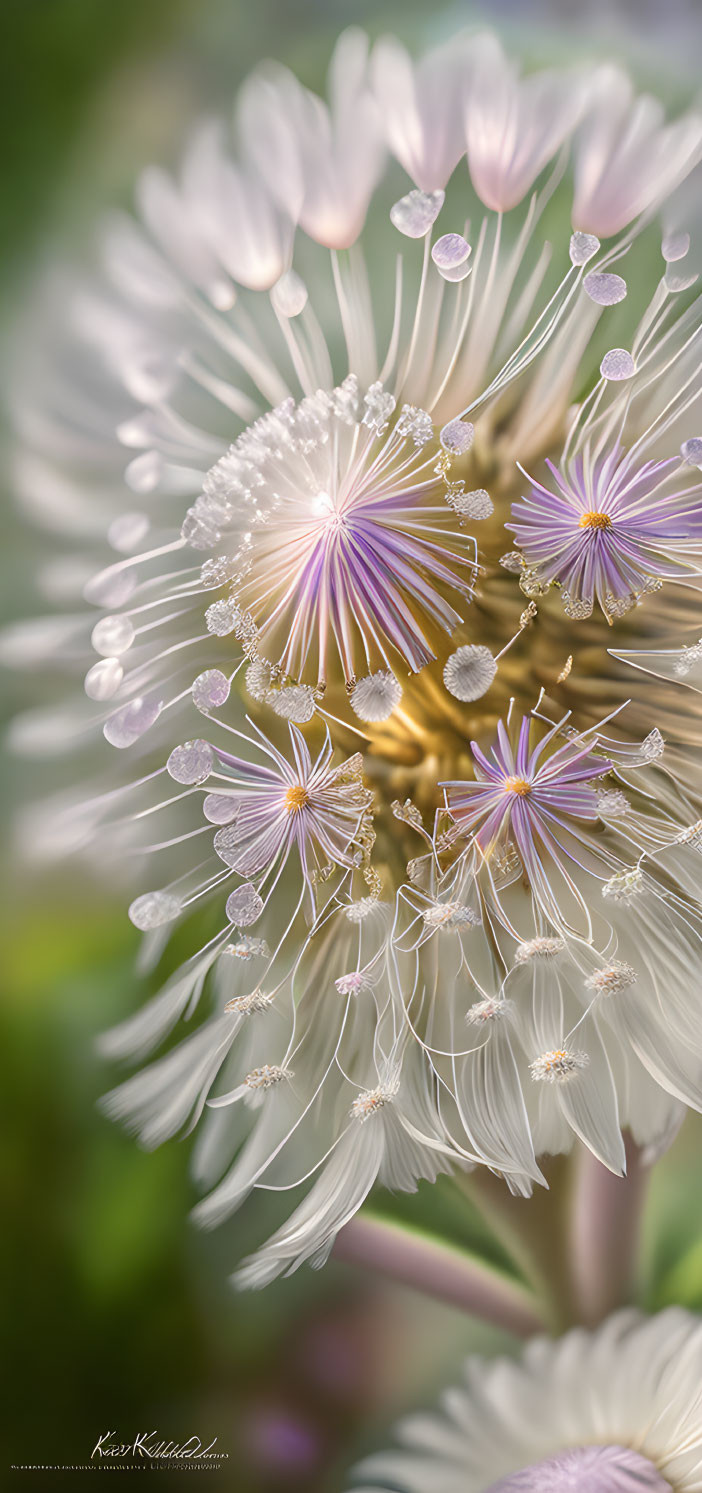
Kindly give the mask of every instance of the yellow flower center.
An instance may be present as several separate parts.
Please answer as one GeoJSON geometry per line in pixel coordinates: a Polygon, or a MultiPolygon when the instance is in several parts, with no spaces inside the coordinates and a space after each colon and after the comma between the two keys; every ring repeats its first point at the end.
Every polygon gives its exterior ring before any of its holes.
{"type": "Polygon", "coordinates": [[[612,521],[609,515],[603,512],[593,511],[585,511],[579,520],[579,527],[584,528],[592,528],[598,530],[605,530],[612,527],[612,521]]]}
{"type": "Polygon", "coordinates": [[[511,792],[521,797],[527,796],[531,791],[531,785],[526,779],[519,777],[510,777],[505,780],[505,791],[511,792]]]}
{"type": "Polygon", "coordinates": [[[284,805],[287,812],[292,813],[296,812],[303,808],[309,801],[309,794],[306,788],[300,785],[296,785],[289,788],[286,792],[284,800],[284,805]]]}

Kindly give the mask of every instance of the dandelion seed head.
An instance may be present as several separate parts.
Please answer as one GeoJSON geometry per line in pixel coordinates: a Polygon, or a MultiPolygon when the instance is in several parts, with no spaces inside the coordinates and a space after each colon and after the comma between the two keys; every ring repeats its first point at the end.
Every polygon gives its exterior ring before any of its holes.
{"type": "Polygon", "coordinates": [[[247,935],[242,935],[235,944],[226,944],[221,952],[225,955],[247,961],[257,957],[268,957],[270,953],[269,946],[265,940],[247,935]]]}
{"type": "Polygon", "coordinates": [[[597,968],[585,981],[585,988],[604,995],[618,994],[622,990],[632,987],[637,981],[637,974],[629,963],[614,960],[611,964],[597,968]]]}
{"type": "Polygon", "coordinates": [[[395,1100],[399,1091],[399,1079],[394,1078],[374,1088],[360,1091],[353,1101],[349,1112],[351,1117],[361,1123],[365,1123],[374,1116],[384,1107],[395,1100]]]}
{"type": "Polygon", "coordinates": [[[481,919],[479,915],[473,908],[457,902],[437,902],[423,910],[422,917],[426,926],[431,929],[444,929],[452,931],[462,927],[475,927],[480,925],[481,919]]]}
{"type": "Polygon", "coordinates": [[[689,845],[696,849],[702,849],[702,820],[699,820],[691,825],[686,827],[676,835],[674,843],[684,845],[689,845]]]}
{"type": "Polygon", "coordinates": [[[486,997],[470,1006],[465,1015],[465,1022],[471,1026],[479,1026],[488,1025],[504,1017],[508,1003],[504,1000],[491,997],[486,997]]]}
{"type": "MultiPolygon", "coordinates": [[[[355,678],[360,641],[387,644],[415,671],[433,655],[423,629],[428,619],[451,630],[459,618],[437,589],[436,579],[446,582],[450,565],[458,592],[468,597],[474,576],[470,541],[459,538],[442,501],[442,478],[434,470],[441,451],[429,413],[412,404],[397,409],[396,396],[378,380],[364,391],[354,374],[334,389],[287,400],[249,427],[211,470],[183,531],[190,545],[227,545],[234,592],[206,609],[206,626],[218,637],[234,632],[247,648],[253,646],[305,685],[304,671],[314,667],[316,679],[325,679],[333,654],[339,652],[347,679],[355,678]],[[416,625],[410,626],[408,607],[415,613],[416,625]]],[[[360,683],[357,696],[359,707],[373,704],[373,691],[360,683]]]]}
{"type": "Polygon", "coordinates": [[[540,959],[551,959],[565,950],[566,945],[562,938],[555,936],[538,936],[530,940],[520,943],[517,947],[515,953],[515,963],[524,964],[540,959]]]}
{"type": "Polygon", "coordinates": [[[352,971],[337,978],[334,982],[337,991],[341,996],[355,995],[371,987],[371,983],[364,971],[352,971]]]}
{"type": "Polygon", "coordinates": [[[369,896],[361,898],[357,901],[349,903],[345,910],[345,915],[348,921],[352,923],[358,923],[362,922],[377,908],[378,904],[377,899],[369,896]]]}
{"type": "MultiPolygon", "coordinates": [[[[258,988],[248,994],[235,997],[226,1002],[223,1010],[228,1013],[234,1013],[246,1016],[257,1014],[266,1010],[271,1006],[273,999],[271,995],[258,988]]],[[[250,1074],[246,1080],[249,1087],[255,1087],[255,1085],[249,1082],[250,1074]]]]}
{"type": "Polygon", "coordinates": [[[528,1065],[533,1080],[550,1084],[559,1084],[568,1082],[579,1072],[588,1067],[589,1059],[585,1053],[575,1050],[555,1049],[543,1053],[528,1065]]]}
{"type": "Polygon", "coordinates": [[[684,826],[698,795],[690,703],[701,656],[692,619],[702,567],[702,441],[689,426],[699,351],[699,303],[685,299],[687,235],[666,234],[663,282],[637,237],[702,154],[702,125],[694,114],[667,127],[615,69],[558,68],[523,77],[493,36],[457,37],[417,63],[393,40],[373,47],[352,27],[333,56],[328,107],[279,67],[249,79],[236,106],[237,155],[223,126],[204,124],[187,144],[180,172],[147,171],[138,190],[138,222],[124,214],[103,231],[105,279],[84,285],[68,310],[81,352],[52,339],[53,314],[23,340],[29,375],[19,402],[17,488],[35,516],[92,543],[97,513],[105,513],[103,556],[75,556],[72,571],[38,567],[40,587],[67,603],[65,615],[13,640],[21,667],[72,667],[93,635],[76,704],[35,710],[12,728],[16,752],[80,754],[89,791],[62,793],[23,824],[22,840],[36,856],[79,850],[104,867],[124,852],[149,858],[155,890],[133,900],[129,916],[147,934],[141,962],[158,959],[180,914],[186,963],[168,971],[162,993],[112,1038],[115,1053],[155,1051],[181,1022],[184,1032],[113,1103],[148,1145],[194,1123],[218,1074],[236,1079],[214,1106],[240,1101],[234,1165],[203,1208],[209,1219],[229,1212],[252,1187],[292,1183],[301,1173],[297,1124],[282,1149],[259,1100],[288,1070],[260,1062],[259,1029],[271,1026],[292,1053],[320,1129],[308,1200],[252,1268],[257,1281],[326,1253],[347,1201],[344,1157],[353,1140],[366,1191],[378,1180],[409,1188],[470,1154],[524,1191],[539,1177],[537,1157],[580,1136],[615,1173],[623,1168],[623,1127],[658,1146],[677,1096],[700,1107],[700,1057],[688,1008],[702,925],[691,855],[702,835],[684,826]],[[534,1097],[525,1065],[550,1034],[555,975],[543,966],[563,952],[556,984],[581,1017],[561,1046],[532,1060],[531,1077],[552,1084],[576,1076],[594,1052],[586,1087],[556,1105],[534,1097]],[[658,1005],[641,975],[636,999],[608,1007],[582,994],[615,992],[634,932],[643,970],[662,964],[658,1005]],[[443,222],[444,192],[463,156],[481,208],[472,251],[464,213],[443,222]],[[627,296],[627,348],[608,347],[593,388],[588,372],[609,345],[591,334],[627,296]],[[409,178],[399,202],[376,188],[390,152],[409,178]],[[359,1144],[349,1117],[363,1122],[394,1100],[393,1119],[359,1144]],[[499,998],[510,982],[530,990],[523,1010],[499,998]],[[651,720],[663,701],[669,752],[651,720]],[[71,611],[78,596],[100,611],[88,621],[71,611]],[[672,616],[681,631],[655,651],[672,616]],[[607,719],[593,725],[594,700],[606,701],[607,719]],[[490,1105],[480,1102],[489,1053],[490,1105]],[[106,770],[88,763],[93,738],[106,770]],[[515,1031],[493,1030],[510,1009],[515,1031]],[[264,1023],[239,1020],[274,1007],[264,1023]]]}
{"type": "Polygon", "coordinates": [[[602,886],[602,897],[618,902],[629,902],[636,898],[645,888],[645,876],[638,866],[616,873],[602,886]]]}
{"type": "Polygon", "coordinates": [[[286,1080],[290,1080],[293,1076],[292,1071],[284,1065],[270,1064],[264,1064],[248,1072],[243,1082],[248,1089],[254,1092],[265,1091],[286,1080]]]}

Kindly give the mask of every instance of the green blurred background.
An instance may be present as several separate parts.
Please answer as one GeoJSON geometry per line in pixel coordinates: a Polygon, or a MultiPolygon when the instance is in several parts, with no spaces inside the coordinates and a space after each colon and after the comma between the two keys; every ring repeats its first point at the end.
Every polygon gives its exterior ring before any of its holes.
{"type": "MultiPolygon", "coordinates": [[[[16,796],[42,786],[42,771],[9,760],[3,774],[2,898],[4,995],[0,1014],[4,1119],[0,1135],[3,1213],[3,1479],[13,1486],[9,1463],[83,1463],[105,1430],[126,1440],[151,1429],[178,1440],[195,1432],[229,1454],[214,1485],[241,1493],[302,1488],[316,1493],[345,1487],[345,1471],[362,1451],[381,1443],[395,1413],[430,1398],[454,1373],[465,1350],[514,1346],[467,1318],[334,1263],[319,1276],[307,1269],[255,1296],[235,1296],[226,1277],[239,1256],[263,1237],[275,1212],[269,1197],[257,1194],[227,1231],[198,1237],[189,1224],[188,1142],[146,1155],[99,1115],[94,1105],[107,1080],[93,1056],[94,1036],[142,1000],[131,971],[136,939],[124,916],[123,902],[72,867],[51,877],[21,869],[9,812],[16,796]]],[[[534,58],[616,54],[672,100],[690,95],[702,31],[698,4],[595,5],[496,3],[488,8],[420,4],[413,0],[262,0],[5,0],[0,12],[0,146],[4,156],[0,202],[0,327],[8,349],[17,335],[17,308],[31,300],[33,278],[53,256],[82,253],[101,207],[129,200],[136,170],[148,160],[172,161],[195,113],[228,110],[236,86],[249,68],[270,54],[287,63],[311,86],[321,88],[334,37],[346,23],[360,21],[375,35],[392,28],[414,46],[441,39],[462,21],[487,17],[534,58]]],[[[700,1125],[691,1119],[654,1179],[646,1223],[640,1298],[651,1308],[675,1299],[702,1310],[702,1189],[699,1184],[700,1125]]],[[[9,491],[3,494],[2,610],[8,619],[31,612],[32,535],[13,516],[9,491]]],[[[435,1222],[438,1209],[454,1239],[475,1239],[480,1221],[442,1185],[405,1205],[418,1221],[435,1222]]],[[[36,702],[37,675],[8,686],[7,712],[36,702]]],[[[70,1487],[80,1472],[50,1475],[70,1487]]],[[[1,363],[11,393],[11,353],[1,363]]],[[[169,1483],[181,1473],[160,1470],[169,1483]]]]}

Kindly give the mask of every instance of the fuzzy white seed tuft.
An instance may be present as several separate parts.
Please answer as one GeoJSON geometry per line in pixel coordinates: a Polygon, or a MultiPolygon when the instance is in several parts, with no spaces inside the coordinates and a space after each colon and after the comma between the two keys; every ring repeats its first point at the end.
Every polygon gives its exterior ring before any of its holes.
{"type": "Polygon", "coordinates": [[[578,1051],[570,1051],[566,1049],[559,1049],[544,1052],[529,1065],[529,1070],[534,1081],[555,1084],[567,1082],[589,1065],[589,1059],[586,1053],[578,1051]]]}
{"type": "Polygon", "coordinates": [[[497,665],[493,656],[488,648],[482,645],[464,645],[451,655],[444,668],[443,675],[444,683],[449,693],[462,702],[474,701],[482,697],[490,687],[497,673],[497,665]]]}
{"type": "Polygon", "coordinates": [[[351,706],[360,719],[370,722],[379,722],[388,718],[399,703],[402,697],[401,685],[390,671],[379,671],[357,682],[350,696],[351,706]]]}

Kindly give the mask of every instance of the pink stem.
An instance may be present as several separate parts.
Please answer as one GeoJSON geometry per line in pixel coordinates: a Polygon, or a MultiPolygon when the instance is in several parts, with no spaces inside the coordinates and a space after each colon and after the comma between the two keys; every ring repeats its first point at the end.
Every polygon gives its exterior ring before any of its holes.
{"type": "Polygon", "coordinates": [[[579,1319],[588,1325],[594,1325],[631,1298],[636,1279],[641,1216],[647,1188],[648,1170],[641,1162],[639,1149],[629,1136],[625,1136],[627,1171],[626,1177],[617,1177],[595,1159],[589,1150],[583,1147],[579,1160],[572,1214],[571,1255],[575,1296],[579,1319]]]}
{"type": "Polygon", "coordinates": [[[391,1223],[372,1218],[357,1217],[340,1231],[332,1253],[337,1260],[367,1268],[392,1279],[398,1284],[408,1286],[522,1337],[528,1337],[545,1326],[528,1291],[457,1249],[391,1223]]]}

